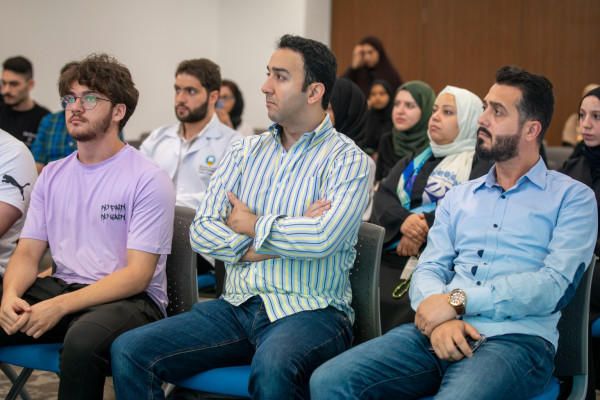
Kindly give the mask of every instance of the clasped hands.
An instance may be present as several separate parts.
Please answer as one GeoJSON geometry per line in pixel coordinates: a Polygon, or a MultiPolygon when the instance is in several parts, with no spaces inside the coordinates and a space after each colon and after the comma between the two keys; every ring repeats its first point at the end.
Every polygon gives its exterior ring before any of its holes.
{"type": "Polygon", "coordinates": [[[43,301],[31,306],[27,302],[21,298],[17,297],[3,296],[0,308],[0,326],[8,335],[12,335],[20,331],[21,332],[36,339],[54,327],[66,314],[60,303],[60,299],[57,297],[43,301]]]}
{"type": "Polygon", "coordinates": [[[479,332],[471,325],[461,320],[456,319],[457,314],[453,307],[448,303],[448,293],[432,295],[420,303],[415,316],[415,325],[423,334],[429,337],[433,348],[437,356],[441,359],[449,361],[458,361],[465,357],[472,357],[473,354],[467,342],[466,337],[469,336],[476,340],[482,339],[479,332]]]}
{"type": "Polygon", "coordinates": [[[396,251],[399,256],[416,256],[419,254],[419,250],[422,244],[426,242],[429,229],[429,227],[425,219],[424,214],[412,214],[402,223],[400,230],[402,236],[397,246],[396,251]]]}

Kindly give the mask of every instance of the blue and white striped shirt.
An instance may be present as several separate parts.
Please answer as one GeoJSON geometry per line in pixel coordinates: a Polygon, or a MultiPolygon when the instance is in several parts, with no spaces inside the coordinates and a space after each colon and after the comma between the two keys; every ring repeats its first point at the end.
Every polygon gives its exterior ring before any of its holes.
{"type": "Polygon", "coordinates": [[[286,152],[280,141],[281,127],[275,124],[265,134],[245,138],[233,145],[212,177],[209,186],[198,207],[195,220],[190,229],[192,246],[197,251],[226,262],[227,276],[224,299],[234,305],[239,305],[256,294],[262,298],[271,321],[302,311],[324,308],[330,305],[343,311],[353,320],[354,313],[350,306],[352,296],[348,270],[353,266],[358,229],[368,200],[367,182],[369,173],[367,156],[348,138],[334,130],[327,115],[314,132],[306,133],[286,152]],[[250,208],[251,212],[259,217],[255,225],[255,239],[233,232],[225,223],[232,206],[225,195],[229,190],[250,208]],[[308,207],[321,197],[331,201],[331,208],[323,216],[316,218],[302,217],[308,207]],[[258,254],[280,255],[280,258],[251,263],[238,261],[252,244],[258,254]]]}

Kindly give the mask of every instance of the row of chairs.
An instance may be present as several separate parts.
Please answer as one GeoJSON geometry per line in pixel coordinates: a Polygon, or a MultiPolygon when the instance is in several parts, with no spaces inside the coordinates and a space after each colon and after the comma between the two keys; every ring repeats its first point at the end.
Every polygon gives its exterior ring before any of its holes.
{"type": "MultiPolygon", "coordinates": [[[[559,346],[555,359],[555,377],[572,377],[573,384],[568,399],[585,399],[587,385],[589,304],[592,276],[596,258],[594,256],[587,270],[583,276],[574,297],[564,310],[558,328],[560,333],[559,346]]],[[[356,247],[357,257],[350,278],[354,296],[352,306],[357,313],[354,328],[355,345],[381,335],[379,305],[379,265],[384,232],[383,228],[369,223],[362,223],[356,247]]],[[[188,310],[197,302],[196,256],[189,243],[189,227],[195,215],[193,210],[181,207],[176,207],[172,252],[167,261],[167,272],[169,303],[167,315],[174,315],[188,310]]],[[[14,384],[6,399],[14,399],[21,393],[23,400],[28,398],[21,390],[34,369],[59,373],[58,362],[58,351],[61,344],[32,345],[0,347],[0,366],[5,371],[10,372],[9,364],[25,367],[19,377],[15,379],[14,374],[8,374],[14,384]]],[[[172,383],[192,389],[240,398],[250,398],[247,385],[251,366],[238,366],[215,369],[172,383]]],[[[559,380],[553,377],[545,391],[533,400],[557,399],[559,391],[559,380]]]]}

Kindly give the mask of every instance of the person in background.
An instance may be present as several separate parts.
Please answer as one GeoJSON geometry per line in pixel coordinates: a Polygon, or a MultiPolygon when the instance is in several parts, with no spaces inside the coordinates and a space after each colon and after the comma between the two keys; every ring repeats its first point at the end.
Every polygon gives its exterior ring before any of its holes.
{"type": "Polygon", "coordinates": [[[427,135],[427,128],[435,99],[435,94],[432,88],[424,82],[418,81],[409,81],[398,88],[395,94],[392,113],[392,120],[393,126],[392,131],[383,135],[378,146],[376,167],[376,181],[383,179],[396,164],[404,157],[414,152],[420,152],[429,146],[429,139],[427,135]]]}
{"type": "MultiPolygon", "coordinates": [[[[600,86],[585,93],[579,105],[578,120],[579,132],[583,141],[576,144],[572,154],[559,171],[585,184],[594,191],[598,208],[600,213],[600,86]]],[[[593,354],[590,358],[589,369],[590,379],[588,397],[595,399],[594,391],[600,384],[600,339],[591,337],[593,354]]],[[[600,317],[600,266],[593,271],[590,310],[590,324],[600,317]]],[[[596,239],[595,254],[600,256],[600,240],[596,239]]],[[[597,226],[600,230],[600,219],[597,226]]]]}
{"type": "MultiPolygon", "coordinates": [[[[563,128],[562,135],[562,145],[572,147],[577,145],[582,140],[579,123],[579,113],[572,113],[567,119],[563,128]]],[[[594,83],[586,85],[581,96],[585,96],[589,92],[594,89],[600,86],[600,85],[594,83]]]]}
{"type": "Polygon", "coordinates": [[[217,115],[222,123],[231,127],[239,132],[245,137],[254,135],[254,129],[246,122],[242,120],[242,116],[244,107],[244,102],[242,94],[237,85],[233,81],[227,80],[223,80],[221,84],[219,100],[215,109],[217,115]]]}
{"type": "Polygon", "coordinates": [[[176,69],[174,89],[175,114],[180,123],[173,125],[165,125],[154,130],[142,143],[139,150],[158,164],[167,172],[173,181],[177,195],[177,205],[195,209],[208,185],[210,180],[231,144],[240,139],[241,135],[229,127],[221,123],[215,112],[215,106],[218,100],[221,84],[220,67],[208,59],[183,60],[176,69]]]}
{"type": "Polygon", "coordinates": [[[391,131],[392,127],[392,113],[394,92],[389,84],[383,80],[376,80],[371,87],[368,99],[368,105],[369,111],[367,123],[365,130],[365,138],[358,143],[361,148],[368,154],[376,160],[377,156],[377,151],[381,137],[386,133],[391,131]]]}
{"type": "MultiPolygon", "coordinates": [[[[366,99],[356,84],[343,77],[338,77],[334,86],[327,111],[334,126],[337,131],[344,134],[357,143],[365,137],[365,129],[368,116],[368,112],[366,99]]],[[[363,221],[368,221],[371,215],[375,172],[375,162],[369,156],[369,178],[368,182],[369,198],[369,202],[363,216],[363,221]]]]}
{"type": "Polygon", "coordinates": [[[361,41],[353,50],[351,65],[343,76],[348,78],[359,86],[365,96],[369,96],[369,92],[372,85],[375,80],[385,80],[390,84],[393,90],[397,89],[403,82],[399,74],[392,64],[385,51],[381,40],[373,36],[369,36],[362,39],[361,41]]]}
{"type": "Polygon", "coordinates": [[[51,111],[37,104],[31,99],[30,94],[34,87],[35,83],[33,77],[33,67],[30,61],[21,55],[4,60],[1,81],[1,92],[5,103],[0,105],[0,129],[2,129],[24,142],[28,148],[30,148],[36,136],[41,119],[51,111]]]}
{"type": "Polygon", "coordinates": [[[454,186],[486,174],[492,166],[491,162],[480,160],[475,153],[477,129],[477,119],[481,113],[481,99],[470,91],[452,86],[447,86],[438,95],[433,107],[433,112],[428,124],[429,147],[420,153],[415,152],[399,161],[379,184],[375,195],[371,222],[386,228],[381,264],[380,285],[382,289],[381,299],[382,329],[384,333],[403,323],[408,323],[414,321],[414,312],[410,307],[408,296],[400,296],[401,290],[405,288],[405,284],[399,285],[398,277],[405,267],[410,256],[418,256],[426,242],[428,233],[435,220],[435,209],[448,190],[454,186]]]}

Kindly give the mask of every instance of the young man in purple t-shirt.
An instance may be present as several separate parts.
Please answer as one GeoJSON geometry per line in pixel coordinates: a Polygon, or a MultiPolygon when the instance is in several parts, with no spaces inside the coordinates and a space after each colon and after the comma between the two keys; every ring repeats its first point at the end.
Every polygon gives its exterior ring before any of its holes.
{"type": "Polygon", "coordinates": [[[107,55],[93,55],[80,62],[76,62],[61,75],[59,89],[69,135],[77,141],[77,151],[64,159],[49,164],[38,179],[31,197],[30,207],[17,249],[10,260],[4,277],[0,313],[0,345],[61,342],[59,399],[102,399],[105,375],[110,368],[110,345],[121,333],[164,317],[167,302],[165,266],[171,244],[175,196],[170,178],[161,168],[119,139],[118,135],[136,107],[138,94],[127,68],[107,55]],[[57,271],[50,277],[36,278],[39,260],[49,244],[57,271]]]}

